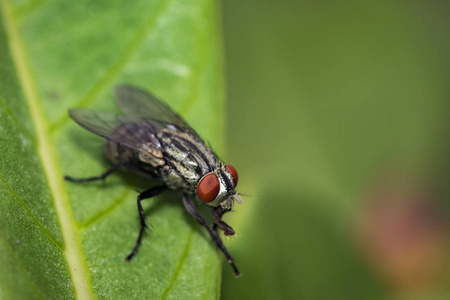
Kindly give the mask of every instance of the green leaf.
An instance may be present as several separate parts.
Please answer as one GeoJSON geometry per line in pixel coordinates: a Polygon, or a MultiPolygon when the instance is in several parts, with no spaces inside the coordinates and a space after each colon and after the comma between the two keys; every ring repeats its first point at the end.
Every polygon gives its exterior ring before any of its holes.
{"type": "Polygon", "coordinates": [[[221,43],[217,20],[218,9],[216,1],[200,0],[190,2],[165,0],[155,1],[90,1],[0,0],[0,148],[1,152],[0,167],[0,299],[60,298],[99,299],[148,298],[206,299],[219,298],[221,256],[208,237],[185,212],[177,192],[169,192],[144,204],[148,216],[153,226],[144,239],[138,255],[128,264],[123,259],[133,247],[139,228],[135,199],[138,190],[146,189],[152,184],[126,173],[114,174],[103,183],[76,184],[63,181],[63,174],[79,177],[101,174],[109,165],[102,156],[103,140],[84,130],[69,119],[67,113],[68,108],[83,107],[119,113],[113,95],[114,85],[128,83],[152,91],[182,115],[221,154],[223,147],[223,113],[224,97],[221,43]]]}

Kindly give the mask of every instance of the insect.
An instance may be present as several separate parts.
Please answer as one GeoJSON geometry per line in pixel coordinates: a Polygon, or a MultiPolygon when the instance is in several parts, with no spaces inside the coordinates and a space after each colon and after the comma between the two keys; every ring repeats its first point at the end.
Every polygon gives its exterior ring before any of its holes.
{"type": "Polygon", "coordinates": [[[236,276],[240,275],[232,257],[227,250],[218,233],[218,227],[228,237],[235,233],[232,227],[222,220],[223,215],[232,209],[234,200],[242,204],[240,196],[235,190],[238,180],[238,175],[236,169],[230,165],[223,164],[212,150],[208,147],[194,130],[176,113],[168,106],[149,93],[138,88],[126,85],[116,87],[115,93],[117,100],[125,116],[83,109],[69,109],[69,115],[73,120],[86,129],[106,139],[105,154],[111,162],[111,167],[99,176],[80,178],[65,176],[65,179],[74,182],[87,182],[99,180],[103,180],[119,169],[124,169],[160,182],[161,183],[142,192],[137,196],[137,205],[140,222],[139,234],[134,247],[125,260],[130,261],[137,252],[147,225],[146,218],[141,202],[157,195],[168,189],[178,190],[182,191],[182,201],[188,213],[207,230],[216,245],[226,257],[236,276]],[[193,199],[197,199],[211,208],[213,223],[210,227],[196,209],[193,199]]]}

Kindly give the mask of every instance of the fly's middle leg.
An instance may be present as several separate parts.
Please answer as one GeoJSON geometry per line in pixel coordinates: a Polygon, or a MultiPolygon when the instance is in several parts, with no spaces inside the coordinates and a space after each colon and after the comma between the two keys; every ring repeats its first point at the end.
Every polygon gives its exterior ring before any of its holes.
{"type": "Polygon", "coordinates": [[[125,259],[127,260],[125,261],[130,261],[134,256],[136,254],[139,247],[141,243],[142,237],[147,227],[145,213],[142,206],[141,201],[156,196],[164,191],[167,187],[165,186],[156,186],[158,187],[153,187],[139,194],[137,198],[137,204],[140,222],[140,229],[137,241],[136,242],[134,247],[130,253],[125,259]]]}

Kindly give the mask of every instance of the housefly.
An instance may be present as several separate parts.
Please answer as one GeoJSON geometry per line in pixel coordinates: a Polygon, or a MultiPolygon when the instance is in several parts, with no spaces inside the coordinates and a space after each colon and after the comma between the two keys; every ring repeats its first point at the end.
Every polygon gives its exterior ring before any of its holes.
{"type": "Polygon", "coordinates": [[[178,190],[182,191],[182,200],[187,212],[193,216],[209,233],[216,246],[222,251],[233,269],[236,276],[240,275],[232,257],[225,247],[217,231],[219,227],[227,237],[234,234],[234,230],[222,220],[223,215],[232,209],[234,200],[241,204],[241,199],[235,190],[238,180],[238,175],[236,170],[233,166],[222,163],[212,149],[208,147],[194,130],[176,113],[165,104],[147,92],[132,86],[123,85],[116,88],[115,92],[117,100],[125,116],[83,109],[69,109],[69,115],[73,120],[86,129],[106,139],[105,151],[106,155],[111,162],[111,167],[99,176],[84,178],[76,178],[65,176],[66,180],[77,182],[85,182],[103,180],[118,169],[124,169],[161,182],[158,186],[149,188],[137,196],[137,205],[140,222],[140,231],[134,247],[125,260],[130,261],[138,251],[144,231],[147,227],[145,214],[141,202],[145,199],[153,197],[168,189],[178,190]],[[205,220],[197,211],[193,198],[211,207],[213,225],[209,226],[205,220]]]}

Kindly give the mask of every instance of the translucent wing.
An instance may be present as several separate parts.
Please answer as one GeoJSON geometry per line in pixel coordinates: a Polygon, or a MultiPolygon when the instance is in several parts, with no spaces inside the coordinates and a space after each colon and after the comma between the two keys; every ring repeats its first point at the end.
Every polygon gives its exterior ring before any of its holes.
{"type": "Polygon", "coordinates": [[[155,122],[159,123],[163,126],[170,124],[174,125],[184,132],[188,132],[198,136],[195,132],[183,119],[183,118],[176,113],[167,105],[159,100],[151,94],[145,91],[135,87],[126,85],[122,85],[117,87],[115,91],[118,103],[127,117],[133,120],[145,120],[149,122],[155,122]]]}
{"type": "Polygon", "coordinates": [[[155,125],[146,122],[132,121],[126,118],[118,116],[113,114],[83,109],[71,109],[69,112],[70,117],[81,126],[90,131],[98,135],[130,148],[142,151],[148,152],[148,144],[152,144],[158,148],[160,148],[159,142],[155,136],[160,130],[161,128],[155,125]]]}

